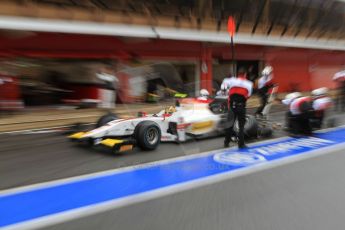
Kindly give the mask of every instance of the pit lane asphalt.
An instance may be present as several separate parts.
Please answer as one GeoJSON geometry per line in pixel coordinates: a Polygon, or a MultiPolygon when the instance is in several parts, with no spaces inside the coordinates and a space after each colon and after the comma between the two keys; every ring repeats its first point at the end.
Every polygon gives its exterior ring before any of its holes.
{"type": "Polygon", "coordinates": [[[344,229],[345,199],[344,195],[345,187],[345,159],[343,150],[329,153],[318,157],[306,160],[231,179],[214,184],[135,204],[64,223],[45,228],[51,230],[60,230],[93,229],[104,230],[108,229],[155,230],[174,230],[178,229],[199,230],[293,230],[301,229],[306,230],[335,230],[344,229]]]}
{"type": "MultiPolygon", "coordinates": [[[[94,149],[86,147],[82,147],[70,142],[64,135],[56,133],[30,134],[22,134],[14,133],[12,134],[0,134],[0,190],[22,186],[91,173],[112,169],[141,164],[166,159],[209,151],[223,148],[223,137],[218,137],[188,142],[183,144],[167,143],[163,143],[154,151],[145,152],[138,149],[119,155],[114,155],[110,151],[103,149],[94,149]]],[[[285,112],[281,111],[281,107],[273,107],[270,121],[283,122],[285,112]]],[[[280,130],[276,130],[272,138],[282,137],[287,134],[280,130]]],[[[345,124],[345,116],[338,116],[339,124],[345,124]]]]}
{"type": "MultiPolygon", "coordinates": [[[[46,229],[182,229],[243,229],[247,230],[288,229],[344,229],[343,214],[345,210],[345,199],[343,195],[345,188],[345,158],[341,150],[318,157],[228,180],[214,184],[143,202],[48,227],[46,229]]],[[[148,162],[222,148],[223,138],[216,138],[187,143],[182,145],[172,144],[162,144],[156,151],[150,152],[135,151],[119,156],[115,156],[109,153],[75,146],[60,135],[51,133],[50,134],[0,135],[0,188],[4,189],[41,182],[148,162]]],[[[272,120],[281,120],[283,116],[283,112],[272,115],[272,120]]],[[[276,132],[275,136],[283,136],[282,132],[276,132]]],[[[344,124],[344,119],[340,122],[344,124]]]]}
{"type": "MultiPolygon", "coordinates": [[[[0,190],[43,182],[97,172],[112,169],[141,164],[166,159],[209,151],[223,148],[223,137],[218,137],[195,141],[191,141],[183,144],[167,143],[162,143],[155,151],[143,152],[138,149],[119,155],[115,155],[104,149],[95,149],[78,146],[74,143],[72,143],[63,135],[55,133],[33,134],[23,134],[16,133],[12,134],[4,134],[0,135],[0,190]]],[[[275,111],[272,116],[272,120],[278,121],[283,119],[283,113],[275,111]]],[[[285,134],[281,131],[276,131],[273,137],[279,137],[285,134]]]]}

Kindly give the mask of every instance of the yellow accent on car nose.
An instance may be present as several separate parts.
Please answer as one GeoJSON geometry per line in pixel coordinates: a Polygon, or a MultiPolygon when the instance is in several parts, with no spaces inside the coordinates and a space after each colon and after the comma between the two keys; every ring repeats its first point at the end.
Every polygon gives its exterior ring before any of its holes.
{"type": "Polygon", "coordinates": [[[123,143],[125,141],[116,139],[111,139],[107,138],[109,139],[102,140],[100,143],[104,145],[109,147],[113,147],[117,144],[123,143]]]}
{"type": "Polygon", "coordinates": [[[193,123],[192,125],[192,129],[193,131],[197,130],[210,128],[213,127],[214,123],[213,121],[203,121],[205,122],[201,122],[193,123]]]}
{"type": "Polygon", "coordinates": [[[87,132],[79,132],[74,134],[73,134],[69,136],[68,137],[72,139],[79,139],[83,137],[86,133],[87,132]]]}

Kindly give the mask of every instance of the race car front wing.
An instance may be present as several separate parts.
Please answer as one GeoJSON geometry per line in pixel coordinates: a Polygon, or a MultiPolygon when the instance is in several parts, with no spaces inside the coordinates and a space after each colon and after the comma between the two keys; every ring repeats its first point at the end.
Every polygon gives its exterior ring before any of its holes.
{"type": "Polygon", "coordinates": [[[84,136],[88,133],[86,132],[79,132],[69,136],[70,140],[83,143],[84,142],[88,143],[92,143],[94,145],[101,145],[106,147],[111,148],[114,153],[124,152],[132,150],[135,146],[135,141],[130,139],[129,140],[123,139],[117,139],[108,137],[104,138],[102,138],[99,140],[95,139],[93,140],[90,138],[84,136]]]}

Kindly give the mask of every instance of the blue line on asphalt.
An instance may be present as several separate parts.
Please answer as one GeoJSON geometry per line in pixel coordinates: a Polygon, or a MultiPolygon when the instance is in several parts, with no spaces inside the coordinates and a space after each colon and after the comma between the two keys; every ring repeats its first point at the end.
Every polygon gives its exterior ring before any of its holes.
{"type": "Polygon", "coordinates": [[[4,227],[33,220],[51,215],[58,214],[80,208],[141,194],[170,186],[188,182],[219,174],[236,172],[238,169],[249,168],[254,165],[266,163],[276,160],[298,155],[310,153],[311,151],[333,146],[345,142],[345,128],[339,129],[317,134],[315,137],[306,138],[288,138],[267,143],[260,143],[243,150],[230,149],[219,151],[193,158],[180,159],[140,168],[138,167],[132,170],[120,171],[115,172],[109,175],[102,175],[90,178],[77,179],[60,184],[20,191],[10,192],[0,195],[0,227],[4,227]]]}

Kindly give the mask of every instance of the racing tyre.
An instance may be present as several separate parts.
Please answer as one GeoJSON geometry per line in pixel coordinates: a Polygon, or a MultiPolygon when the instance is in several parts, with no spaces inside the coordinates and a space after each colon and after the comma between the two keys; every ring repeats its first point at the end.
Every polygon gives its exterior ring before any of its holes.
{"type": "Polygon", "coordinates": [[[273,133],[273,130],[270,128],[267,127],[263,127],[259,129],[258,135],[261,137],[271,137],[273,133]]]}
{"type": "Polygon", "coordinates": [[[339,124],[338,125],[338,121],[337,117],[332,117],[328,119],[327,119],[326,123],[326,127],[328,128],[332,128],[338,126],[339,124]]]}
{"type": "Polygon", "coordinates": [[[161,136],[161,131],[159,127],[155,122],[151,121],[144,121],[140,123],[136,126],[135,133],[135,138],[138,146],[143,150],[152,150],[156,149],[160,142],[161,136]]]}
{"type": "Polygon", "coordinates": [[[116,115],[112,113],[107,113],[109,114],[106,114],[99,118],[96,124],[96,128],[100,127],[106,124],[111,121],[118,119],[116,115]]]}
{"type": "MultiPolygon", "coordinates": [[[[250,115],[246,115],[246,121],[244,127],[244,132],[245,136],[250,137],[257,137],[258,129],[258,123],[254,116],[250,115]]],[[[239,131],[239,129],[238,122],[236,119],[234,126],[234,130],[237,134],[239,131]]]]}

